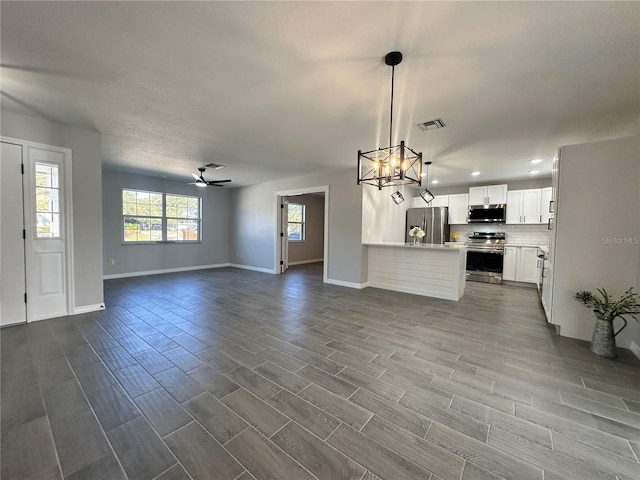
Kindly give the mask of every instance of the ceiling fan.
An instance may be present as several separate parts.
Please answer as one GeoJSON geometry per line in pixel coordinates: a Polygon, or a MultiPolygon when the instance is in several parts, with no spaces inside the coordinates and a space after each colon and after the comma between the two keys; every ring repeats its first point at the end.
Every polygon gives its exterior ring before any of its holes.
{"type": "Polygon", "coordinates": [[[207,167],[199,167],[198,170],[200,173],[199,177],[195,172],[191,174],[195,181],[188,184],[199,186],[197,187],[214,186],[224,186],[220,183],[226,183],[232,181],[230,179],[220,180],[205,180],[203,175],[207,167]]]}

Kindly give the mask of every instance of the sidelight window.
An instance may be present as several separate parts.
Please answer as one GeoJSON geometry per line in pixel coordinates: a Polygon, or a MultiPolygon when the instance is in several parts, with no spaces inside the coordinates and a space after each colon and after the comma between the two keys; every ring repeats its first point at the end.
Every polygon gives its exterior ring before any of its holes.
{"type": "Polygon", "coordinates": [[[53,164],[35,162],[35,172],[36,214],[36,238],[60,238],[60,202],[59,165],[53,164]]]}

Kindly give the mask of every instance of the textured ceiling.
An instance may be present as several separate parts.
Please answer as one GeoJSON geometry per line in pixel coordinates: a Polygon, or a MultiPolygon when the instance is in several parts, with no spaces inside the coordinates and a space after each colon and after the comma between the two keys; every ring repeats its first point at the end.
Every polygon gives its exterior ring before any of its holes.
{"type": "Polygon", "coordinates": [[[551,160],[558,146],[638,133],[640,112],[640,2],[105,2],[1,2],[2,107],[101,131],[104,162],[112,167],[187,179],[198,166],[211,162],[228,165],[226,169],[208,172],[207,178],[232,178],[234,187],[331,167],[355,167],[357,149],[370,150],[388,143],[390,68],[384,65],[383,56],[391,50],[402,50],[405,59],[396,69],[395,141],[403,140],[433,163],[429,174],[443,185],[526,178],[530,159],[542,158],[541,175],[550,175],[551,160]],[[423,133],[413,124],[442,117],[447,127],[423,133]],[[472,180],[471,170],[483,172],[472,180]]]}

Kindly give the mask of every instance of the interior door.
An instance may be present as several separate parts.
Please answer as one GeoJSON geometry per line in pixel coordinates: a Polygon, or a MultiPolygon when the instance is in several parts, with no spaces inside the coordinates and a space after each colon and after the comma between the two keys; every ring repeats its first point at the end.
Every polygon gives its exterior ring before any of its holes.
{"type": "Polygon", "coordinates": [[[66,225],[67,215],[64,198],[65,154],[60,151],[28,146],[26,155],[28,168],[25,168],[25,180],[28,187],[28,195],[25,195],[25,207],[27,222],[27,255],[28,289],[29,321],[68,315],[66,259],[66,225]]]}
{"type": "Polygon", "coordinates": [[[25,261],[25,245],[23,237],[24,225],[22,167],[22,146],[8,143],[2,142],[0,156],[0,278],[0,326],[26,322],[26,305],[25,300],[26,284],[25,261]]]}
{"type": "Polygon", "coordinates": [[[285,273],[288,268],[288,200],[284,197],[282,197],[281,204],[281,223],[280,221],[281,228],[281,232],[280,236],[281,240],[281,273],[285,273]]]}

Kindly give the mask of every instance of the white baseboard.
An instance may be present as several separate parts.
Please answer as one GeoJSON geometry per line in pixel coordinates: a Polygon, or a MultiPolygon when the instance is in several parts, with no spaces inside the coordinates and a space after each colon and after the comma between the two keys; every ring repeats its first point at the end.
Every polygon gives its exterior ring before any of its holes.
{"type": "Polygon", "coordinates": [[[113,274],[103,275],[103,280],[122,278],[151,275],[171,273],[207,269],[228,267],[233,265],[229,263],[223,263],[221,264],[217,264],[183,267],[165,269],[144,271],[122,273],[118,274],[113,274]]]}
{"type": "Polygon", "coordinates": [[[72,315],[75,315],[88,313],[96,311],[105,310],[105,306],[104,302],[99,304],[92,305],[88,305],[77,307],[75,307],[73,312],[72,315]]]}
{"type": "Polygon", "coordinates": [[[306,264],[322,262],[325,260],[322,258],[316,258],[318,259],[304,260],[300,261],[288,262],[288,265],[291,266],[306,264]]]}
{"type": "Polygon", "coordinates": [[[368,282],[366,283],[361,283],[349,282],[331,279],[326,279],[325,283],[326,283],[334,285],[346,287],[350,288],[361,289],[365,288],[369,286],[368,282]]]}
{"type": "Polygon", "coordinates": [[[277,272],[273,269],[265,268],[251,266],[247,265],[237,264],[229,264],[228,266],[235,268],[243,269],[253,271],[264,273],[274,274],[277,272]]]}
{"type": "Polygon", "coordinates": [[[636,357],[640,359],[640,346],[633,341],[630,344],[629,348],[636,357]]]}

